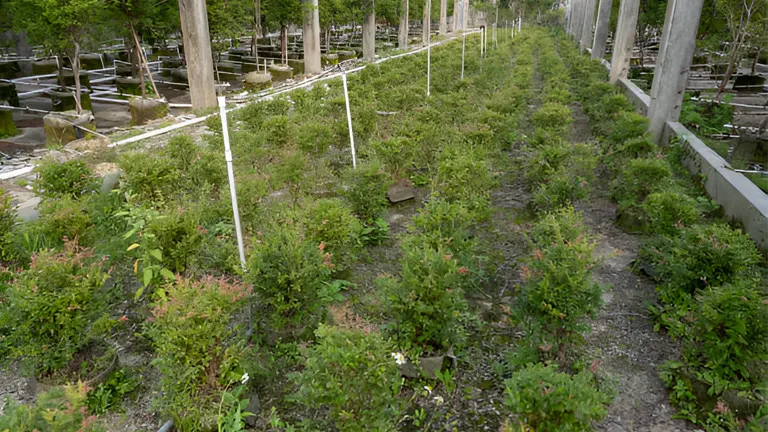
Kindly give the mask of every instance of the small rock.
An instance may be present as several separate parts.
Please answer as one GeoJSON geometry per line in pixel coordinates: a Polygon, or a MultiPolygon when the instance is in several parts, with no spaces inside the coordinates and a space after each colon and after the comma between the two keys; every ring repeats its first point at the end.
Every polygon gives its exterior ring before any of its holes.
{"type": "Polygon", "coordinates": [[[396,203],[403,202],[415,198],[415,193],[414,189],[410,186],[405,184],[400,183],[396,183],[389,187],[387,192],[387,196],[391,203],[396,203]]]}
{"type": "Polygon", "coordinates": [[[254,428],[256,425],[260,411],[260,401],[257,393],[253,393],[250,398],[247,406],[245,410],[247,412],[254,414],[254,415],[246,417],[245,421],[249,427],[254,428]]]}

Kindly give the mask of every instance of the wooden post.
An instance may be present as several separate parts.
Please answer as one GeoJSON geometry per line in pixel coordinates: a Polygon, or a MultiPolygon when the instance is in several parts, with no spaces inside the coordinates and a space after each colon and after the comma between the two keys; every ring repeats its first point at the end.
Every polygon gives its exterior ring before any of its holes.
{"type": "Polygon", "coordinates": [[[596,0],[584,0],[584,18],[580,41],[580,49],[582,53],[589,47],[590,47],[593,39],[593,35],[592,31],[594,23],[594,16],[596,0]]]}
{"type": "Polygon", "coordinates": [[[304,74],[317,74],[322,71],[321,60],[320,32],[318,0],[304,0],[303,5],[304,9],[303,30],[304,69],[304,74]]]}
{"type": "Polygon", "coordinates": [[[626,78],[628,74],[629,66],[633,51],[638,17],[639,12],[640,0],[621,0],[619,16],[617,26],[617,30],[614,36],[614,43],[611,63],[610,82],[615,83],[622,78],[626,78]]]}
{"type": "Polygon", "coordinates": [[[610,28],[610,18],[612,7],[612,0],[600,0],[599,5],[597,20],[593,42],[591,58],[594,59],[602,59],[605,53],[607,38],[610,28]]]}
{"type": "Polygon", "coordinates": [[[217,106],[216,94],[213,75],[214,70],[205,0],[178,0],[179,6],[186,62],[188,69],[189,86],[193,108],[198,109],[213,107],[217,106]]]}
{"type": "Polygon", "coordinates": [[[651,101],[648,114],[651,121],[649,129],[656,143],[661,143],[667,121],[678,121],[680,114],[684,94],[696,44],[696,38],[704,0],[672,0],[668,3],[659,54],[657,61],[651,93],[651,101]]]}

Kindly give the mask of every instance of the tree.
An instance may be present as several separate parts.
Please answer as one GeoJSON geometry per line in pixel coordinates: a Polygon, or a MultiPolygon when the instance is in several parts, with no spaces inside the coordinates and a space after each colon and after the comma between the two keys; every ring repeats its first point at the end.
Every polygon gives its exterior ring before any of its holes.
{"type": "Polygon", "coordinates": [[[741,57],[743,50],[750,39],[756,36],[759,38],[763,27],[762,18],[765,13],[765,0],[716,0],[717,9],[725,16],[731,36],[730,50],[728,64],[725,74],[717,91],[715,98],[717,100],[724,91],[741,57]]]}
{"type": "Polygon", "coordinates": [[[233,45],[237,45],[239,41],[239,36],[245,33],[247,26],[252,20],[253,14],[251,8],[255,5],[249,0],[206,0],[206,6],[209,29],[209,34],[212,50],[214,54],[214,67],[218,78],[218,65],[220,53],[228,49],[231,41],[233,45]]]}
{"type": "MultiPolygon", "coordinates": [[[[74,77],[76,107],[78,114],[82,111],[81,100],[81,86],[79,77],[80,67],[80,53],[83,45],[90,42],[95,29],[104,17],[104,2],[100,0],[13,0],[14,14],[14,23],[27,30],[32,40],[43,45],[51,51],[60,54],[65,54],[70,58],[74,77]]],[[[61,84],[64,85],[63,72],[60,66],[59,73],[61,84]]]]}
{"type": "Polygon", "coordinates": [[[262,11],[268,24],[280,28],[281,32],[281,60],[284,65],[287,61],[287,46],[288,42],[287,35],[287,28],[289,24],[300,22],[302,18],[302,8],[300,0],[261,0],[262,11]]]}

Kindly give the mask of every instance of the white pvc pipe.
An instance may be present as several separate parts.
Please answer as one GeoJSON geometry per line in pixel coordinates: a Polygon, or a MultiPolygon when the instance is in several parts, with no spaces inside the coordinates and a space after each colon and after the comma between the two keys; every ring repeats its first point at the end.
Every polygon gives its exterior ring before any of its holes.
{"type": "Polygon", "coordinates": [[[465,79],[464,78],[465,62],[465,54],[466,38],[466,34],[463,34],[462,45],[462,51],[461,72],[461,80],[465,79]]]}
{"type": "Polygon", "coordinates": [[[346,110],[349,134],[353,165],[353,169],[356,169],[356,155],[354,141],[354,137],[352,125],[352,121],[350,107],[348,92],[346,72],[343,72],[342,76],[343,88],[345,99],[346,110]]]}
{"type": "Polygon", "coordinates": [[[34,166],[30,166],[22,168],[16,170],[1,174],[0,175],[0,180],[6,180],[10,179],[26,174],[30,172],[34,169],[34,166]]]}
{"type": "Polygon", "coordinates": [[[430,36],[428,36],[427,55],[427,91],[426,93],[428,97],[430,96],[431,72],[431,55],[430,36]]]}
{"type": "Polygon", "coordinates": [[[220,116],[222,127],[222,132],[225,150],[225,158],[227,166],[234,220],[239,253],[242,269],[246,271],[246,263],[243,238],[240,220],[235,181],[233,166],[233,159],[230,144],[226,108],[226,98],[222,95],[218,100],[220,111],[220,116]]]}

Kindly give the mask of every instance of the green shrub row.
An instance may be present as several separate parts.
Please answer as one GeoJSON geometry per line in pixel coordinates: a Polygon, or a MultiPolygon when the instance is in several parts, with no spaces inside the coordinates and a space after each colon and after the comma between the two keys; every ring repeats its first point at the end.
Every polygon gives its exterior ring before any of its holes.
{"type": "Polygon", "coordinates": [[[699,196],[675,156],[681,154],[681,143],[673,141],[670,148],[662,150],[651,143],[647,134],[647,120],[634,112],[631,102],[614,87],[604,82],[602,66],[583,57],[563,38],[559,39],[560,52],[571,66],[573,79],[585,90],[577,96],[592,121],[595,133],[602,137],[603,161],[610,170],[612,195],[619,205],[618,225],[630,231],[643,231],[653,235],[640,251],[640,263],[658,284],[659,304],[651,307],[657,329],[665,329],[671,336],[683,338],[683,357],[681,362],[669,362],[662,367],[662,376],[671,391],[670,399],[679,410],[678,416],[699,424],[709,431],[736,430],[760,430],[760,418],[765,417],[761,389],[768,375],[766,364],[768,357],[768,305],[761,283],[760,266],[763,261],[754,244],[745,233],[724,223],[704,218],[714,207],[707,197],[699,196]]]}

